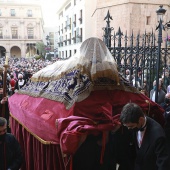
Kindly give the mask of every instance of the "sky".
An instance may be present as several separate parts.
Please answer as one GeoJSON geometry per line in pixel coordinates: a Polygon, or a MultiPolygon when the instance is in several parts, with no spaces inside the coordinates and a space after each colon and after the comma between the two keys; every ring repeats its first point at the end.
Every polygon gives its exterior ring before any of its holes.
{"type": "Polygon", "coordinates": [[[42,9],[44,21],[45,22],[45,26],[55,26],[57,22],[56,13],[57,9],[62,5],[62,1],[64,0],[41,0],[42,9]]]}

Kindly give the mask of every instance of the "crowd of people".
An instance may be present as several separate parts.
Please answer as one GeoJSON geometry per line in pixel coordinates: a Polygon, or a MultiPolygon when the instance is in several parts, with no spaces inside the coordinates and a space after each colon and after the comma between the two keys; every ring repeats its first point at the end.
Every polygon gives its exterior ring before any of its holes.
{"type": "MultiPolygon", "coordinates": [[[[7,70],[7,85],[8,95],[9,95],[13,94],[16,89],[19,89],[24,86],[26,82],[28,82],[33,74],[40,70],[48,65],[52,64],[52,63],[56,62],[56,58],[52,58],[52,60],[44,60],[40,59],[36,60],[35,58],[10,58],[8,64],[9,66],[7,70]]],[[[4,87],[3,86],[3,72],[1,72],[0,79],[0,88],[4,87]]],[[[0,58],[0,64],[2,68],[5,62],[5,58],[0,58]]]]}
{"type": "MultiPolygon", "coordinates": [[[[10,58],[8,64],[9,66],[7,70],[7,80],[6,84],[7,88],[7,95],[6,97],[2,97],[3,93],[1,89],[0,99],[0,108],[1,116],[2,116],[2,107],[5,106],[5,117],[4,117],[0,117],[0,170],[18,170],[21,168],[22,164],[24,161],[22,150],[19,143],[15,137],[15,136],[11,134],[9,119],[8,97],[9,97],[15,93],[15,90],[22,88],[30,79],[33,74],[43,68],[50,64],[54,63],[57,59],[52,59],[51,61],[47,60],[40,60],[42,59],[37,60],[34,58],[29,59],[25,58],[10,58]]],[[[0,76],[0,89],[4,88],[3,87],[3,83],[4,85],[3,78],[3,66],[5,63],[5,58],[0,58],[1,71],[0,76]]]]}

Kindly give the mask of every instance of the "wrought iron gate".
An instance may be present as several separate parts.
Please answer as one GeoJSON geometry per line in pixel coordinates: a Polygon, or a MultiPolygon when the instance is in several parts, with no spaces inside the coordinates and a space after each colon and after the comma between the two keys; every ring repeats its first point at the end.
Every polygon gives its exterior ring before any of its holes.
{"type": "MultiPolygon", "coordinates": [[[[153,82],[156,78],[156,72],[158,56],[158,47],[156,38],[153,29],[151,34],[147,34],[146,31],[143,35],[138,34],[137,36],[134,36],[133,31],[130,37],[126,34],[128,33],[122,34],[120,27],[117,33],[112,33],[113,28],[111,27],[110,26],[110,19],[112,19],[108,10],[108,13],[106,17],[105,17],[107,25],[103,29],[105,33],[103,37],[103,40],[110,51],[114,58],[117,63],[119,71],[122,74],[126,77],[126,73],[128,69],[130,71],[129,76],[131,81],[132,76],[133,78],[135,87],[139,87],[139,82],[141,87],[141,88],[146,81],[147,83],[147,89],[149,93],[153,86],[153,82]]],[[[165,78],[165,73],[170,71],[170,67],[169,63],[170,57],[170,47],[168,48],[167,44],[165,48],[161,48],[161,57],[159,75],[160,79],[163,75],[165,78]]],[[[166,82],[165,84],[164,82],[165,86],[167,86],[166,82]]],[[[165,79],[162,80],[165,81],[165,79]]]]}

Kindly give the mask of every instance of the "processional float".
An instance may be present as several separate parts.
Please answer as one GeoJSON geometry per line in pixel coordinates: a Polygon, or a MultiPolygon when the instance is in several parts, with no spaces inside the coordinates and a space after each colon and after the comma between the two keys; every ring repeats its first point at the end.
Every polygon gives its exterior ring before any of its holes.
{"type": "Polygon", "coordinates": [[[153,102],[147,97],[140,93],[136,88],[131,86],[129,82],[118,73],[117,65],[109,51],[103,42],[97,38],[89,38],[83,42],[78,52],[73,56],[67,60],[58,61],[55,63],[44,68],[33,75],[31,81],[9,98],[9,106],[11,117],[11,131],[16,136],[20,143],[24,152],[26,161],[22,169],[25,170],[64,170],[72,168],[72,157],[74,160],[74,155],[81,145],[86,139],[88,135],[102,134],[102,140],[103,149],[105,144],[104,140],[107,132],[115,130],[116,126],[119,122],[119,115],[123,106],[129,102],[134,102],[140,105],[145,113],[149,116],[157,120],[163,125],[163,111],[160,106],[153,102]]]}

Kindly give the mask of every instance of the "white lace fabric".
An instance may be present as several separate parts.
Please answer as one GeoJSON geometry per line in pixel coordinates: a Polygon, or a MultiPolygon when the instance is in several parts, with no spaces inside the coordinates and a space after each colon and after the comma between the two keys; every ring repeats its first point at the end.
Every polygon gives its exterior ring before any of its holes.
{"type": "Polygon", "coordinates": [[[66,74],[71,70],[73,70],[77,68],[81,69],[82,72],[84,72],[89,75],[89,76],[92,82],[93,81],[99,78],[103,77],[108,78],[117,82],[118,85],[119,81],[119,76],[117,68],[117,65],[113,57],[108,49],[105,45],[103,41],[97,38],[93,37],[88,39],[83,42],[80,48],[75,55],[70,58],[70,59],[62,61],[58,61],[52,65],[50,65],[43,69],[33,75],[32,80],[33,81],[43,81],[56,80],[60,78],[66,74]]]}

